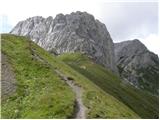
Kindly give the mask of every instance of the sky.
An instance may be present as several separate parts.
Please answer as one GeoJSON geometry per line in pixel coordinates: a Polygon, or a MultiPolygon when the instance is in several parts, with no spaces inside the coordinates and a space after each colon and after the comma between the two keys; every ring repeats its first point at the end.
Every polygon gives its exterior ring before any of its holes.
{"type": "Polygon", "coordinates": [[[0,0],[1,5],[0,8],[0,33],[6,33],[10,31],[19,21],[24,20],[29,17],[37,16],[41,16],[46,17],[51,16],[55,17],[58,13],[68,14],[72,12],[79,11],[85,11],[93,15],[97,19],[105,24],[114,42],[118,42],[127,40],[138,39],[147,46],[148,49],[159,55],[160,55],[160,37],[158,29],[160,25],[158,24],[159,14],[159,7],[158,0],[0,0]]]}

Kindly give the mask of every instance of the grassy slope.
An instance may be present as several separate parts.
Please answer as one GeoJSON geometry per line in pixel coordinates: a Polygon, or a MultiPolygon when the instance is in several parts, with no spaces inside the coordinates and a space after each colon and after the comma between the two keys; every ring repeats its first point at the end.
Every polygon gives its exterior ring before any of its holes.
{"type": "Polygon", "coordinates": [[[29,48],[29,43],[27,39],[23,37],[19,37],[8,35],[2,35],[2,53],[6,54],[8,57],[9,61],[11,64],[15,73],[16,73],[17,84],[18,88],[16,93],[6,101],[2,101],[2,118],[66,118],[72,115],[74,103],[74,95],[71,89],[62,81],[60,79],[52,69],[46,64],[44,62],[37,59],[32,59],[34,58],[31,54],[29,48]]]}
{"type": "Polygon", "coordinates": [[[77,71],[85,76],[96,84],[105,91],[124,103],[132,109],[140,116],[143,118],[155,118],[157,117],[159,113],[158,112],[158,98],[150,95],[149,94],[134,88],[132,86],[126,85],[119,80],[119,78],[118,78],[108,71],[99,65],[95,64],[92,62],[85,56],[78,53],[77,54],[73,53],[75,54],[65,54],[60,56],[59,59],[63,60],[65,62],[77,71]]]}
{"type": "Polygon", "coordinates": [[[73,112],[73,108],[75,96],[69,87],[62,81],[60,79],[56,74],[53,69],[58,69],[66,75],[73,78],[78,85],[84,89],[83,100],[84,103],[87,108],[87,117],[90,118],[138,118],[140,117],[129,108],[121,102],[112,96],[105,92],[84,76],[80,74],[70,67],[63,62],[56,58],[33,43],[28,41],[25,37],[20,37],[12,35],[2,35],[2,52],[7,55],[10,62],[16,75],[17,83],[18,88],[16,93],[12,96],[3,102],[2,107],[2,117],[5,118],[67,118],[71,116],[73,112]],[[30,42],[33,50],[34,49],[35,53],[48,62],[47,64],[43,61],[34,58],[31,54],[30,49],[30,42]]]}

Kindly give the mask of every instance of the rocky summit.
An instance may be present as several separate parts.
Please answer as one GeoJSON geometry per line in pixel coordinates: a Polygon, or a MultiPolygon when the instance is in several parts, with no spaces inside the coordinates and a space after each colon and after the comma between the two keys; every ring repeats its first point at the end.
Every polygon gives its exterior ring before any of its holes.
{"type": "Polygon", "coordinates": [[[115,62],[114,47],[114,45],[109,33],[106,28],[105,24],[104,24],[97,20],[91,15],[85,12],[81,12],[77,11],[79,12],[74,12],[70,14],[62,15],[64,14],[58,14],[54,19],[51,17],[45,18],[37,16],[28,19],[20,22],[16,25],[10,33],[22,36],[26,36],[32,39],[33,41],[46,50],[51,51],[55,51],[55,49],[57,54],[59,54],[69,52],[79,52],[84,53],[91,57],[95,62],[100,64],[110,69],[111,71],[116,72],[117,70],[115,62]]]}
{"type": "Polygon", "coordinates": [[[135,39],[136,40],[122,42],[118,43],[115,43],[115,51],[116,61],[120,75],[123,80],[128,82],[132,84],[138,88],[144,89],[154,94],[157,94],[158,96],[159,86],[158,88],[159,82],[159,60],[157,55],[149,51],[139,40],[135,39]]]}

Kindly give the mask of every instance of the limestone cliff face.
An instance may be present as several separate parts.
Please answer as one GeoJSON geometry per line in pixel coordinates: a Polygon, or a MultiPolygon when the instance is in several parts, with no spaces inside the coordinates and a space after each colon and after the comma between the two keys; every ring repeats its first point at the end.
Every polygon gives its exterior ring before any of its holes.
{"type": "Polygon", "coordinates": [[[114,49],[114,45],[109,33],[106,28],[104,24],[97,20],[91,15],[85,12],[72,12],[74,13],[64,15],[62,14],[58,14],[54,19],[51,17],[45,18],[37,16],[38,17],[33,17],[23,21],[19,22],[11,32],[13,34],[24,36],[28,36],[30,38],[36,43],[43,48],[49,51],[53,49],[57,51],[58,55],[59,54],[67,52],[81,52],[86,54],[94,59],[97,63],[101,64],[106,67],[115,72],[117,71],[115,61],[114,49]]]}
{"type": "Polygon", "coordinates": [[[116,61],[120,75],[122,78],[124,80],[129,82],[135,86],[139,88],[144,89],[153,93],[154,94],[158,94],[159,88],[158,89],[159,81],[159,61],[158,56],[151,52],[138,40],[131,40],[133,41],[128,41],[117,43],[115,43],[115,51],[116,61]]]}

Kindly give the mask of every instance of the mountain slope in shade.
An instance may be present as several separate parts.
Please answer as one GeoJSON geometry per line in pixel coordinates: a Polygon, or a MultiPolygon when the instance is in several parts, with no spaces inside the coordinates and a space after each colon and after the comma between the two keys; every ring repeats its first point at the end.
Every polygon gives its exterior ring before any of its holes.
{"type": "Polygon", "coordinates": [[[67,64],[73,68],[73,69],[82,74],[94,83],[101,88],[107,93],[108,93],[124,103],[125,104],[135,112],[142,118],[158,118],[159,114],[159,101],[157,96],[154,96],[143,90],[139,89],[136,88],[128,84],[127,84],[121,80],[115,75],[111,73],[111,72],[99,65],[94,63],[94,61],[79,53],[67,53],[57,57],[61,60],[62,60],[67,64]]]}
{"type": "Polygon", "coordinates": [[[138,40],[131,40],[133,41],[128,41],[117,43],[114,44],[115,48],[116,61],[120,75],[123,80],[128,82],[139,88],[146,90],[154,94],[158,95],[159,91],[159,59],[157,55],[151,52],[138,40]]]}
{"type": "Polygon", "coordinates": [[[77,11],[79,12],[74,12],[70,14],[62,15],[64,14],[58,14],[54,19],[51,17],[45,18],[37,16],[38,17],[33,17],[23,21],[19,22],[13,29],[10,33],[22,36],[26,36],[32,39],[33,41],[46,50],[51,51],[52,51],[52,49],[56,50],[58,54],[69,52],[74,52],[78,51],[82,53],[86,53],[89,56],[93,58],[98,63],[106,67],[115,72],[117,72],[116,64],[115,63],[114,48],[112,40],[109,33],[106,28],[105,24],[104,24],[97,20],[91,15],[85,12],[81,12],[77,11]]]}

